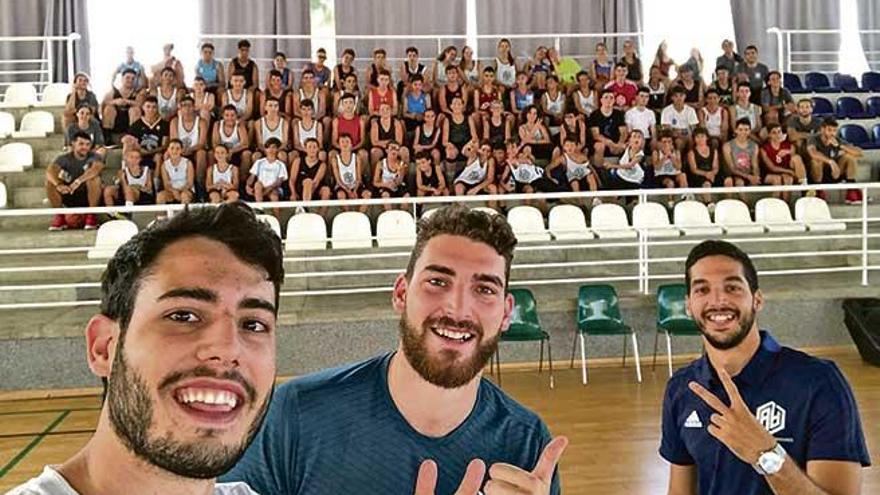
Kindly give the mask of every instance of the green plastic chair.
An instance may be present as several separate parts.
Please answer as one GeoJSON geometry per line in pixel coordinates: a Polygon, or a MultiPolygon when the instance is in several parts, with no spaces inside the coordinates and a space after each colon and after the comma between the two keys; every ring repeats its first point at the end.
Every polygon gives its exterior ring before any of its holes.
{"type": "Polygon", "coordinates": [[[597,335],[602,336],[623,335],[623,367],[626,363],[626,338],[631,337],[636,363],[636,375],[638,382],[642,382],[638,344],[634,330],[624,322],[619,309],[618,297],[614,288],[609,285],[586,285],[580,287],[578,298],[577,329],[572,347],[571,360],[571,367],[574,368],[575,343],[579,339],[580,345],[583,385],[587,384],[586,342],[586,335],[597,335]]]}
{"type": "Polygon", "coordinates": [[[657,296],[657,331],[655,335],[654,350],[652,364],[652,369],[656,367],[658,339],[661,333],[666,337],[667,360],[669,376],[673,374],[671,337],[675,335],[682,336],[700,336],[701,333],[695,322],[686,312],[686,296],[687,292],[685,284],[669,284],[658,287],[657,296]]]}
{"type": "MultiPolygon", "coordinates": [[[[547,345],[548,361],[550,376],[550,389],[554,388],[554,382],[550,334],[543,330],[538,316],[536,300],[532,292],[528,289],[513,289],[509,291],[514,296],[514,305],[508,330],[501,334],[501,342],[540,342],[539,374],[543,371],[543,364],[544,346],[545,340],[547,345]]],[[[500,360],[500,351],[495,353],[499,386],[501,383],[500,360]]]]}

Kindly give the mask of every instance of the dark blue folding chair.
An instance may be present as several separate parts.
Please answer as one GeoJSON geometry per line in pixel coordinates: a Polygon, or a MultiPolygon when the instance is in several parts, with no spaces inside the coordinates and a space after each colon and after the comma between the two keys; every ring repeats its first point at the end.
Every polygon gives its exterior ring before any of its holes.
{"type": "Polygon", "coordinates": [[[880,143],[880,123],[876,124],[872,127],[872,133],[874,142],[879,143],[880,143]]]}
{"type": "Polygon", "coordinates": [[[825,74],[818,72],[808,72],[805,76],[805,87],[813,92],[824,93],[833,93],[840,92],[840,88],[832,86],[828,78],[825,74]]]}
{"type": "Polygon", "coordinates": [[[812,114],[817,117],[821,118],[835,115],[835,111],[830,101],[823,97],[812,97],[813,105],[813,110],[812,114]]]}
{"type": "Polygon", "coordinates": [[[833,77],[833,86],[839,87],[843,92],[858,93],[863,93],[869,91],[858,86],[858,82],[855,77],[847,74],[835,73],[833,77]]]}
{"type": "Polygon", "coordinates": [[[842,119],[848,118],[851,119],[864,119],[871,118],[870,114],[866,112],[860,100],[854,97],[848,96],[838,97],[836,104],[836,114],[837,118],[842,119]]]}
{"type": "Polygon", "coordinates": [[[862,74],[861,81],[861,87],[866,89],[870,91],[880,91],[880,72],[876,72],[870,71],[862,74]]]}
{"type": "Polygon", "coordinates": [[[788,89],[790,93],[795,94],[801,94],[808,93],[811,91],[804,87],[798,75],[794,73],[787,73],[789,72],[783,74],[783,86],[788,89]]]}
{"type": "Polygon", "coordinates": [[[872,117],[880,117],[880,96],[872,96],[866,99],[865,105],[866,107],[866,112],[872,117]]]}
{"type": "Polygon", "coordinates": [[[875,149],[880,148],[880,143],[872,141],[866,130],[861,125],[848,124],[840,127],[839,134],[842,139],[857,147],[864,149],[875,149]]]}

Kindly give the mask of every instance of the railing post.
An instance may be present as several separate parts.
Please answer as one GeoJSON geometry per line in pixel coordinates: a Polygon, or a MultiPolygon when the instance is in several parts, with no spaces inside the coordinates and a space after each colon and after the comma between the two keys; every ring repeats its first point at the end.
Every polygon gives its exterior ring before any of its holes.
{"type": "Polygon", "coordinates": [[[869,269],[868,240],[868,187],[861,187],[862,199],[862,281],[861,286],[869,286],[869,269]]]}
{"type": "Polygon", "coordinates": [[[73,32],[68,35],[66,43],[67,57],[67,82],[73,82],[75,72],[74,49],[74,43],[81,39],[81,34],[73,32]]]}
{"type": "Polygon", "coordinates": [[[784,60],[782,32],[779,28],[774,26],[766,30],[766,33],[775,35],[777,42],[777,62],[778,68],[780,72],[785,72],[789,71],[785,67],[784,60]]]}
{"type": "Polygon", "coordinates": [[[786,62],[785,71],[791,72],[792,56],[791,34],[790,32],[786,34],[786,62]]]}
{"type": "MultiPolygon", "coordinates": [[[[46,83],[52,83],[54,78],[53,57],[54,41],[50,39],[46,39],[45,44],[46,52],[47,70],[46,83]]],[[[43,82],[42,77],[40,77],[40,82],[43,82]]],[[[45,90],[45,83],[43,87],[45,90]]]]}

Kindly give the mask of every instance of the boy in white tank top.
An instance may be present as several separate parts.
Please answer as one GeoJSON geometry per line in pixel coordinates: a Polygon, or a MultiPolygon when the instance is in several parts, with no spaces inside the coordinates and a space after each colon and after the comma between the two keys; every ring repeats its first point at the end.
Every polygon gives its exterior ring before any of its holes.
{"type": "Polygon", "coordinates": [[[254,162],[265,156],[265,144],[270,138],[274,138],[281,142],[278,153],[278,158],[284,162],[288,162],[288,136],[290,131],[288,121],[281,112],[281,102],[275,98],[269,96],[264,102],[265,115],[252,123],[254,136],[253,151],[252,158],[254,162]]]}
{"type": "MultiPolygon", "coordinates": [[[[117,204],[125,204],[125,206],[155,204],[155,200],[152,174],[149,168],[142,166],[140,154],[137,150],[130,149],[125,152],[122,167],[118,172],[115,184],[104,187],[103,192],[104,201],[106,206],[113,206],[117,204]]],[[[127,218],[120,214],[111,215],[118,218],[127,218]]]]}
{"type": "Polygon", "coordinates": [[[183,146],[179,139],[171,139],[168,146],[168,157],[160,167],[163,186],[163,190],[157,194],[157,204],[167,204],[171,203],[188,204],[193,201],[194,179],[194,169],[192,163],[182,155],[183,146]]]}
{"type": "Polygon", "coordinates": [[[170,138],[179,139],[183,144],[182,155],[195,164],[195,180],[200,186],[204,186],[207,166],[207,154],[206,147],[208,130],[208,123],[197,114],[194,99],[188,95],[181,98],[178,115],[173,120],[170,127],[170,138]]]}
{"type": "Polygon", "coordinates": [[[215,162],[208,173],[206,179],[206,189],[211,203],[234,202],[239,199],[239,170],[228,161],[228,151],[225,146],[219,143],[215,145],[213,150],[215,162]]]}

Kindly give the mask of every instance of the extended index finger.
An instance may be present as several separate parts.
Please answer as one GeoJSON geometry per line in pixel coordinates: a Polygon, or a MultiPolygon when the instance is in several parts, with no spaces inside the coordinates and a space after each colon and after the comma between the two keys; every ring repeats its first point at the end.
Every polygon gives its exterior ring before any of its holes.
{"type": "Polygon", "coordinates": [[[456,495],[477,495],[483,483],[486,471],[486,464],[480,459],[474,459],[469,463],[464,476],[455,494],[456,495]]]}
{"type": "Polygon", "coordinates": [[[435,495],[435,490],[438,477],[438,469],[437,465],[434,461],[429,459],[422,462],[419,469],[415,488],[414,495],[435,495]]]}
{"type": "Polygon", "coordinates": [[[689,385],[690,390],[702,399],[709,406],[716,411],[723,414],[729,411],[729,409],[723,402],[697,382],[691,381],[689,385]]]}
{"type": "Polygon", "coordinates": [[[549,443],[545,447],[532,473],[546,483],[550,483],[557,464],[565,450],[569,442],[567,437],[561,436],[555,438],[549,443]]]}
{"type": "Polygon", "coordinates": [[[723,367],[718,369],[718,374],[724,388],[731,402],[732,407],[735,403],[741,405],[745,403],[738,391],[738,389],[727,371],[723,367]]]}

